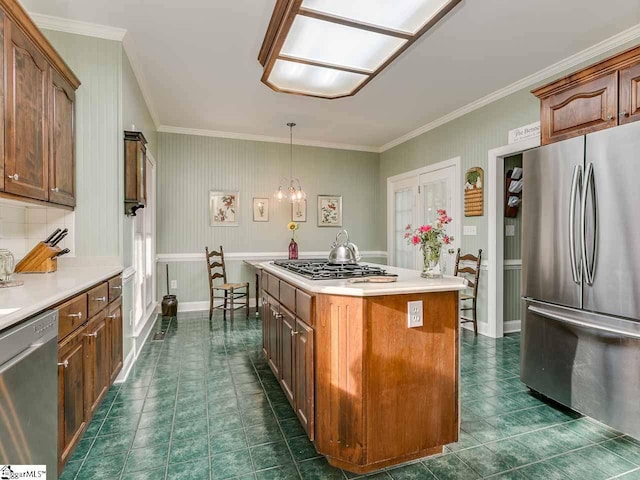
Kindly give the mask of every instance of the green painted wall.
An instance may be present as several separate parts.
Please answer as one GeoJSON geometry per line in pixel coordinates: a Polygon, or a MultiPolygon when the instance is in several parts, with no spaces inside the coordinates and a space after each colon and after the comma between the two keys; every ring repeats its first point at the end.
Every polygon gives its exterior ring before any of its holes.
{"type": "MultiPolygon", "coordinates": [[[[272,197],[281,177],[289,173],[289,145],[281,144],[174,134],[158,133],[157,206],[158,254],[202,253],[206,244],[213,249],[223,244],[226,252],[286,252],[291,237],[285,226],[291,220],[291,204],[279,203],[272,197]],[[236,227],[210,227],[208,197],[211,190],[239,191],[240,225],[236,227]],[[252,200],[254,196],[270,198],[270,222],[252,222],[252,200]]],[[[339,194],[343,196],[343,224],[361,250],[376,251],[383,250],[384,241],[381,237],[381,198],[379,188],[379,154],[301,146],[294,146],[294,175],[300,178],[308,196],[307,223],[302,223],[296,236],[302,255],[306,251],[327,251],[339,228],[317,228],[317,194],[339,194]]],[[[203,261],[202,265],[190,263],[180,264],[172,263],[170,277],[179,281],[177,293],[181,301],[208,301],[206,269],[203,261]]],[[[240,262],[229,262],[230,281],[253,280],[252,272],[240,262]]],[[[159,293],[164,294],[166,287],[163,275],[158,282],[159,293]]]]}
{"type": "Polygon", "coordinates": [[[76,177],[77,203],[75,219],[75,243],[77,256],[108,257],[121,257],[122,213],[121,163],[120,132],[121,56],[122,46],[119,42],[54,31],[44,30],[44,33],[82,82],[76,97],[76,177]]]}

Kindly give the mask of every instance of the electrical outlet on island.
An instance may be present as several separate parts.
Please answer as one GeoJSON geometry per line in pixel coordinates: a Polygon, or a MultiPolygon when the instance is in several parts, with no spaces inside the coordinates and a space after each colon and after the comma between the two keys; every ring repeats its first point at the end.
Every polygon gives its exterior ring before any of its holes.
{"type": "Polygon", "coordinates": [[[412,301],[408,303],[408,328],[414,328],[423,326],[423,301],[412,301]]]}

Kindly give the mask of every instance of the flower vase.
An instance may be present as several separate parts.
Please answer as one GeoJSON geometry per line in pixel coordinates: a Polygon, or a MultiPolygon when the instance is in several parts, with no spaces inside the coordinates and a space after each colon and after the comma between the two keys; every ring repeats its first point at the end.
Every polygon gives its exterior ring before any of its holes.
{"type": "Polygon", "coordinates": [[[429,279],[437,279],[443,277],[440,261],[441,255],[441,246],[433,246],[423,245],[423,269],[421,275],[421,277],[429,279]]]}
{"type": "Polygon", "coordinates": [[[289,259],[292,260],[297,260],[298,258],[298,245],[292,237],[288,250],[289,254],[289,259]]]}

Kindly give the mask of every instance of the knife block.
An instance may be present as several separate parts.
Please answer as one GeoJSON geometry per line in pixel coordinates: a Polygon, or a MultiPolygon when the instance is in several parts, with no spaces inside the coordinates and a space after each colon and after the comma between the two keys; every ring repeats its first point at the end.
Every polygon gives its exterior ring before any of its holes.
{"type": "Polygon", "coordinates": [[[57,269],[57,258],[54,257],[62,250],[57,247],[52,247],[40,241],[15,267],[15,272],[20,273],[46,273],[55,272],[57,269]]]}

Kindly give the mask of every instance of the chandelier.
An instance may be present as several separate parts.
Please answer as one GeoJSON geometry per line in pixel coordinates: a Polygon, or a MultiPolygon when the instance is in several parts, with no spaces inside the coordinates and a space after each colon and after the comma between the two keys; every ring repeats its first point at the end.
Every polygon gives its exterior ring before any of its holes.
{"type": "Polygon", "coordinates": [[[299,178],[293,177],[293,127],[297,125],[291,122],[286,124],[290,129],[290,165],[289,178],[283,177],[277,190],[273,196],[279,201],[288,200],[293,203],[300,202],[306,198],[306,194],[302,188],[299,178]]]}

